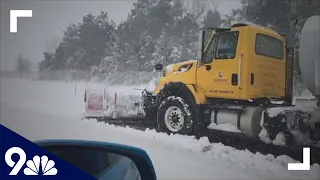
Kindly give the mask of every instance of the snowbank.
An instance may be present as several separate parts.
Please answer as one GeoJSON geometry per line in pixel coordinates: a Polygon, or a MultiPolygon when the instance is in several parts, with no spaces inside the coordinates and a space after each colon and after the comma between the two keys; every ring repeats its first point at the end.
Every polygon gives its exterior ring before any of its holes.
{"type": "Polygon", "coordinates": [[[260,153],[252,153],[247,150],[238,150],[232,147],[226,146],[220,143],[210,143],[208,138],[204,137],[198,140],[194,136],[170,135],[163,133],[159,133],[154,130],[146,129],[145,131],[141,131],[128,127],[119,127],[110,124],[106,124],[102,122],[98,123],[92,119],[83,121],[84,124],[92,126],[96,128],[101,129],[108,131],[112,129],[116,129],[121,133],[134,135],[146,137],[159,143],[164,144],[176,148],[181,148],[191,152],[199,154],[203,154],[207,157],[214,161],[222,161],[226,162],[235,163],[244,168],[248,169],[253,168],[259,171],[266,171],[273,174],[282,173],[286,172],[287,174],[284,176],[300,179],[317,179],[320,175],[320,164],[315,164],[312,166],[310,171],[295,173],[297,172],[289,172],[287,169],[287,164],[290,163],[298,163],[298,162],[289,157],[284,155],[276,157],[270,154],[268,155],[264,155],[260,153]],[[299,175],[298,177],[294,177],[293,174],[299,175]]]}

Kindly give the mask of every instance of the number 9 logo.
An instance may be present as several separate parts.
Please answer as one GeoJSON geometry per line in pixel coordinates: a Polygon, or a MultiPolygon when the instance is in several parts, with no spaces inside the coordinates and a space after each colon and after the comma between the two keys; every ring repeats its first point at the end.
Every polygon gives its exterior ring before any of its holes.
{"type": "Polygon", "coordinates": [[[5,155],[5,161],[7,164],[9,166],[13,168],[9,175],[17,175],[21,168],[22,168],[26,161],[26,154],[24,150],[18,147],[13,147],[8,150],[7,151],[5,155]],[[16,162],[15,163],[12,159],[12,155],[14,154],[18,154],[19,156],[19,160],[16,162]]]}

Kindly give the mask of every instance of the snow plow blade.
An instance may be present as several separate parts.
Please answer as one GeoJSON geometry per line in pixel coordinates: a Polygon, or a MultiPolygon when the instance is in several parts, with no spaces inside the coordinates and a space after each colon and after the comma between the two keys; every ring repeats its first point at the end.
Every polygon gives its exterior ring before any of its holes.
{"type": "Polygon", "coordinates": [[[120,124],[124,121],[138,121],[144,119],[145,114],[142,106],[140,102],[141,98],[141,91],[135,89],[135,93],[120,95],[116,92],[107,91],[105,88],[87,88],[85,91],[85,95],[84,99],[85,105],[85,118],[96,118],[94,119],[109,121],[115,123],[119,122],[120,124]]]}

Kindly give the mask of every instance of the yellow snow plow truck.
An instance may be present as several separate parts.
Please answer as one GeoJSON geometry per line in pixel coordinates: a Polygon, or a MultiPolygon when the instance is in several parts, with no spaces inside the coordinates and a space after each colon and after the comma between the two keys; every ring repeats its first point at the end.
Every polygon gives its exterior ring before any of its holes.
{"type": "Polygon", "coordinates": [[[114,123],[138,119],[146,123],[154,124],[163,132],[190,135],[195,135],[208,128],[244,136],[251,139],[256,139],[268,144],[283,145],[309,144],[319,143],[320,135],[320,110],[319,106],[320,90],[320,24],[320,16],[313,16],[306,21],[302,30],[299,42],[300,48],[295,50],[292,42],[288,42],[285,37],[270,29],[249,23],[237,23],[228,28],[212,28],[207,36],[208,29],[202,30],[199,35],[199,47],[198,60],[192,60],[164,66],[159,64],[154,67],[162,76],[153,91],[143,90],[142,95],[131,103],[125,102],[119,103],[119,94],[110,97],[106,91],[101,91],[96,98],[90,98],[90,92],[88,88],[85,97],[87,111],[90,111],[90,102],[97,105],[98,109],[91,109],[93,113],[88,113],[87,117],[101,118],[114,123]],[[314,96],[307,98],[294,98],[293,93],[293,83],[294,61],[298,56],[303,80],[314,96]],[[128,113],[130,108],[136,109],[135,113],[128,113]],[[299,54],[294,54],[298,50],[299,54]]]}

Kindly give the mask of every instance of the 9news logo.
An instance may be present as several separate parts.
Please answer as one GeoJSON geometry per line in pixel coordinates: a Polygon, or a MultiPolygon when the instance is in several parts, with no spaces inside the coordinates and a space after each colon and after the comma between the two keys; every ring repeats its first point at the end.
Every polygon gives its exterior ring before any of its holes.
{"type": "Polygon", "coordinates": [[[45,155],[40,158],[38,155],[34,156],[32,160],[27,161],[26,156],[27,158],[25,151],[22,149],[18,147],[13,147],[9,149],[8,149],[5,154],[5,160],[6,164],[12,168],[12,169],[9,175],[17,175],[25,164],[27,166],[23,171],[25,175],[40,175],[38,174],[47,175],[55,175],[59,172],[58,171],[54,166],[55,166],[55,162],[53,160],[49,160],[47,156],[45,156],[45,155]],[[19,157],[19,159],[16,163],[12,158],[12,157],[16,153],[19,157]],[[41,170],[40,168],[41,165],[41,170]]]}

